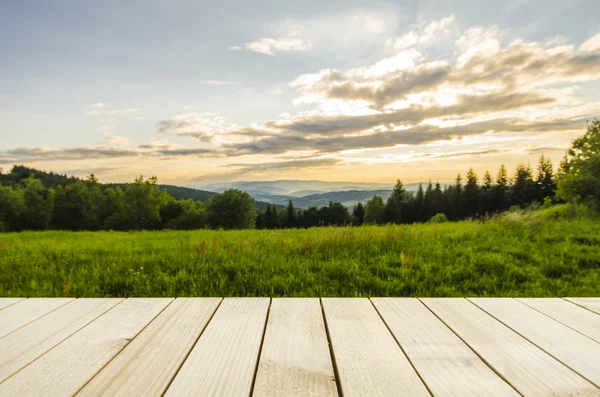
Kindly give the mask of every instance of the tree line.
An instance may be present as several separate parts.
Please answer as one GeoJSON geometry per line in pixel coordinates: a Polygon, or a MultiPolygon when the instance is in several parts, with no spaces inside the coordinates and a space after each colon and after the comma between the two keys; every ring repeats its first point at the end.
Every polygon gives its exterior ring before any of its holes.
{"type": "Polygon", "coordinates": [[[207,228],[254,228],[256,215],[252,197],[246,193],[233,189],[220,194],[215,194],[206,202],[194,199],[178,199],[159,188],[157,178],[153,177],[146,179],[140,176],[133,183],[123,187],[116,185],[101,185],[93,174],[85,180],[75,179],[66,184],[49,187],[45,184],[52,184],[59,176],[37,173],[20,180],[14,175],[23,171],[23,167],[16,167],[16,171],[6,175],[0,175],[3,185],[0,185],[0,231],[45,230],[70,230],[75,231],[88,230],[92,231],[101,230],[153,230],[170,229],[187,230],[207,228]]]}
{"type": "Polygon", "coordinates": [[[457,176],[454,184],[442,186],[439,182],[434,184],[430,181],[426,187],[421,184],[416,192],[407,191],[404,187],[402,181],[398,180],[387,202],[379,196],[374,196],[364,205],[359,202],[351,212],[340,203],[331,202],[328,206],[320,208],[295,209],[291,200],[287,208],[280,211],[267,207],[265,212],[258,214],[257,227],[270,229],[279,228],[312,227],[322,225],[347,225],[427,222],[437,214],[443,214],[444,218],[452,221],[480,217],[506,211],[512,206],[526,207],[534,203],[543,203],[553,199],[556,193],[555,171],[550,160],[542,155],[535,171],[528,165],[519,165],[511,178],[508,174],[506,168],[502,165],[494,179],[487,171],[481,183],[473,169],[468,170],[464,182],[461,174],[457,176]]]}
{"type": "Polygon", "coordinates": [[[0,173],[0,231],[43,230],[151,230],[172,229],[187,230],[207,228],[248,229],[306,228],[315,226],[408,223],[447,220],[475,219],[502,212],[513,206],[522,207],[561,201],[583,203],[600,210],[600,121],[596,120],[588,125],[586,134],[574,140],[559,168],[555,170],[550,160],[542,155],[534,171],[530,165],[518,165],[511,177],[503,164],[494,177],[487,171],[481,181],[471,168],[463,179],[460,173],[453,184],[445,185],[429,182],[425,188],[421,184],[416,192],[407,191],[399,179],[386,203],[380,196],[374,196],[365,205],[358,203],[351,211],[339,202],[330,202],[328,206],[296,209],[291,200],[286,208],[279,210],[275,205],[267,205],[264,211],[257,211],[253,198],[247,193],[233,188],[204,201],[193,199],[178,199],[159,187],[156,177],[145,179],[141,176],[128,185],[102,185],[93,174],[84,180],[34,170],[16,165],[9,174],[0,173]]]}

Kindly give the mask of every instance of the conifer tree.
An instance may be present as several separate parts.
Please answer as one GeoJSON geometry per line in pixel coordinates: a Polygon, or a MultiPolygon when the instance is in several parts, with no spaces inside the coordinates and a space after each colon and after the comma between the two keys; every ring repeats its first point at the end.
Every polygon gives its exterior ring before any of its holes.
{"type": "Polygon", "coordinates": [[[540,202],[544,202],[544,199],[548,197],[552,198],[555,195],[556,185],[554,181],[554,172],[552,163],[550,159],[545,157],[542,153],[537,168],[537,176],[536,180],[537,194],[537,198],[540,202]]]}
{"type": "Polygon", "coordinates": [[[472,218],[478,216],[480,212],[480,204],[481,200],[480,189],[476,175],[472,168],[467,172],[466,183],[464,187],[463,197],[461,202],[464,206],[462,213],[465,216],[472,218]]]}
{"type": "Polygon", "coordinates": [[[402,208],[405,202],[406,195],[406,191],[400,179],[398,179],[396,184],[393,190],[391,195],[387,201],[385,208],[385,222],[399,224],[402,220],[402,208]]]}
{"type": "Polygon", "coordinates": [[[354,224],[358,226],[362,225],[364,223],[365,213],[365,209],[361,202],[360,202],[354,207],[353,212],[353,214],[354,224]]]}

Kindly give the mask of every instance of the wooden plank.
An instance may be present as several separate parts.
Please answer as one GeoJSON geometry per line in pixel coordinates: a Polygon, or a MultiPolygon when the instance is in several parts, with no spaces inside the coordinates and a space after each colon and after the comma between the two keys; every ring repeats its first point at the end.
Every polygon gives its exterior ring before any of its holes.
{"type": "Polygon", "coordinates": [[[507,326],[527,339],[596,385],[600,386],[600,344],[590,339],[518,301],[507,298],[472,298],[471,301],[507,326]]]}
{"type": "Polygon", "coordinates": [[[0,383],[42,355],[116,305],[123,299],[79,299],[61,307],[36,321],[31,323],[8,335],[0,340],[0,383]]]}
{"type": "Polygon", "coordinates": [[[126,300],[115,307],[9,378],[0,385],[0,396],[27,396],[31,397],[40,396],[50,397],[57,396],[72,396],[82,387],[173,300],[169,298],[132,298],[126,300]]]}
{"type": "Polygon", "coordinates": [[[269,307],[269,298],[226,298],[221,304],[207,327],[166,392],[165,396],[248,396],[251,390],[269,307]]]}
{"type": "Polygon", "coordinates": [[[261,396],[285,397],[290,396],[338,396],[328,342],[320,303],[318,298],[278,298],[272,300],[263,346],[261,352],[256,380],[252,395],[256,397],[261,396]]]}
{"type": "Polygon", "coordinates": [[[125,397],[144,396],[162,396],[220,303],[222,298],[178,298],[171,304],[95,377],[79,392],[77,396],[121,396],[125,397]]]}
{"type": "Polygon", "coordinates": [[[29,298],[15,305],[9,306],[0,312],[0,338],[1,338],[31,322],[64,305],[74,300],[74,298],[29,298]]]}
{"type": "Polygon", "coordinates": [[[577,374],[465,299],[461,298],[422,298],[421,300],[473,350],[491,367],[509,383],[525,396],[545,397],[550,396],[600,396],[600,390],[577,374]]]}
{"type": "Polygon", "coordinates": [[[600,298],[564,298],[567,300],[582,307],[598,314],[600,314],[600,298]]]}
{"type": "Polygon", "coordinates": [[[519,298],[518,300],[552,318],[600,343],[600,316],[592,312],[560,298],[519,298]]]}
{"type": "Polygon", "coordinates": [[[13,305],[24,300],[26,298],[0,298],[0,310],[13,305]]]}
{"type": "Polygon", "coordinates": [[[428,391],[369,300],[365,298],[324,298],[322,302],[326,321],[338,374],[342,393],[345,397],[360,396],[371,396],[375,397],[390,396],[429,396],[428,391]]]}
{"type": "Polygon", "coordinates": [[[413,298],[371,298],[372,301],[398,342],[433,395],[438,396],[474,397],[485,396],[520,396],[517,392],[496,374],[462,341],[417,299],[413,298]]]}

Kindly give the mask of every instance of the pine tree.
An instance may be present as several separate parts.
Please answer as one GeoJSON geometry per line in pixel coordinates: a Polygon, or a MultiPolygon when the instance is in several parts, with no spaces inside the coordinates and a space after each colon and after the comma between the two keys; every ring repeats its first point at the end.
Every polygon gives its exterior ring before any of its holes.
{"type": "Polygon", "coordinates": [[[286,217],[286,227],[289,228],[293,228],[297,227],[297,221],[296,216],[295,209],[291,200],[289,200],[287,208],[286,217]]]}
{"type": "Polygon", "coordinates": [[[478,183],[477,177],[475,173],[472,168],[467,172],[467,180],[465,185],[463,194],[462,203],[464,205],[463,214],[468,217],[472,218],[478,216],[480,213],[480,204],[481,200],[480,189],[478,183]]]}
{"type": "Polygon", "coordinates": [[[554,181],[554,172],[552,163],[550,159],[545,157],[542,153],[539,161],[537,169],[537,177],[536,181],[537,193],[537,198],[540,202],[544,202],[544,199],[548,197],[552,198],[555,195],[556,185],[554,181]]]}
{"type": "Polygon", "coordinates": [[[506,169],[504,165],[501,165],[497,176],[495,185],[493,186],[492,193],[492,201],[491,212],[500,212],[504,211],[508,209],[509,203],[508,193],[510,188],[506,169]]]}
{"type": "Polygon", "coordinates": [[[422,184],[420,182],[415,199],[414,206],[415,207],[414,220],[417,222],[422,222],[426,221],[425,216],[425,196],[422,184]]]}
{"type": "Polygon", "coordinates": [[[493,181],[490,172],[486,171],[484,175],[483,184],[481,191],[481,209],[483,213],[488,213],[492,212],[492,197],[493,181]]]}
{"type": "Polygon", "coordinates": [[[393,223],[397,224],[401,223],[402,219],[402,208],[405,201],[406,195],[406,191],[400,179],[398,179],[396,184],[393,190],[391,195],[387,201],[385,208],[385,221],[388,223],[393,223]]]}
{"type": "Polygon", "coordinates": [[[522,164],[518,165],[513,178],[512,191],[511,193],[512,197],[512,204],[524,207],[534,201],[536,196],[536,187],[530,165],[526,166],[522,164]]]}
{"type": "Polygon", "coordinates": [[[448,217],[452,220],[456,220],[461,219],[465,216],[464,214],[463,197],[462,177],[460,173],[456,177],[454,186],[450,186],[447,190],[448,202],[448,217]]]}
{"type": "Polygon", "coordinates": [[[354,208],[353,211],[354,224],[358,226],[362,225],[364,222],[365,215],[365,211],[364,207],[360,201],[354,208]]]}
{"type": "Polygon", "coordinates": [[[435,213],[433,209],[434,207],[434,193],[433,186],[431,181],[430,179],[424,196],[424,212],[423,216],[424,220],[425,221],[429,220],[435,213]]]}
{"type": "Polygon", "coordinates": [[[267,204],[265,212],[265,227],[268,229],[273,229],[277,227],[277,213],[275,208],[274,208],[269,204],[267,204]]]}

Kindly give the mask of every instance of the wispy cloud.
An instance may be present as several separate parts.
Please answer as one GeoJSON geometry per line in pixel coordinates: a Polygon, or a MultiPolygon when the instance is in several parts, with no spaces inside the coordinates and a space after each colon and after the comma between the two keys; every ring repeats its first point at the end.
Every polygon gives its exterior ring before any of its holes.
{"type": "Polygon", "coordinates": [[[305,52],[311,50],[313,45],[311,41],[304,38],[300,32],[293,32],[287,36],[276,38],[262,38],[256,41],[245,43],[244,46],[234,46],[230,47],[230,50],[239,51],[243,50],[252,51],[267,55],[273,56],[277,53],[286,52],[305,52]]]}
{"type": "Polygon", "coordinates": [[[132,150],[107,147],[83,147],[59,149],[43,147],[32,147],[28,148],[17,148],[4,152],[0,152],[0,163],[22,163],[42,161],[71,160],[82,160],[112,158],[129,157],[139,156],[139,152],[132,150]]]}
{"type": "Polygon", "coordinates": [[[600,51],[600,33],[598,33],[598,34],[590,38],[586,41],[580,45],[579,50],[582,51],[589,52],[600,51]]]}
{"type": "Polygon", "coordinates": [[[123,109],[121,110],[94,110],[86,112],[86,114],[91,115],[113,115],[127,113],[132,113],[137,112],[140,110],[138,109],[123,109]]]}
{"type": "Polygon", "coordinates": [[[207,85],[240,85],[240,83],[236,81],[218,80],[203,80],[199,81],[199,83],[207,85]]]}
{"type": "Polygon", "coordinates": [[[430,42],[439,37],[445,35],[450,32],[450,27],[455,23],[456,19],[455,15],[453,14],[441,19],[419,24],[415,28],[400,36],[387,39],[386,46],[397,49],[406,49],[420,44],[424,44],[430,42]]]}
{"type": "Polygon", "coordinates": [[[106,135],[105,143],[110,146],[115,146],[119,147],[126,146],[132,143],[131,139],[125,137],[113,135],[108,135],[107,137],[106,135]]]}
{"type": "Polygon", "coordinates": [[[105,104],[103,103],[97,102],[99,103],[96,103],[88,105],[90,107],[96,108],[100,108],[105,106],[105,104]]]}

